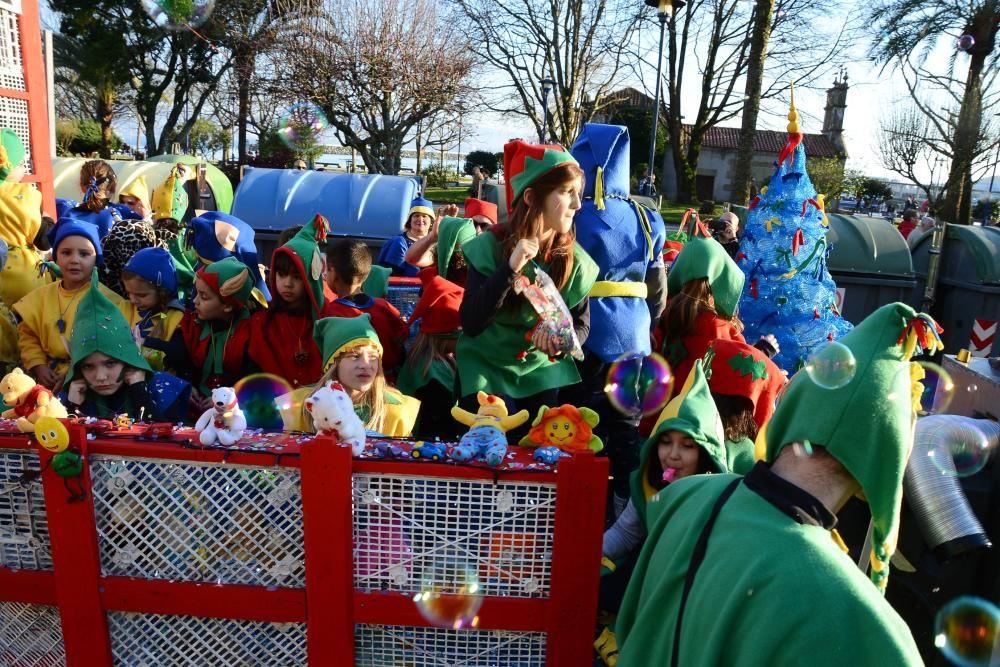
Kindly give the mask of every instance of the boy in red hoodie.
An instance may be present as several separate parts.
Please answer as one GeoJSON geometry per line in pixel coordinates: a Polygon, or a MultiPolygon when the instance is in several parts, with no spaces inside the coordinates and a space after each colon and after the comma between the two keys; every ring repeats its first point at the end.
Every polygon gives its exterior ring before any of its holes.
{"type": "Polygon", "coordinates": [[[393,305],[383,298],[373,298],[362,292],[362,285],[372,269],[371,253],[363,242],[347,239],[342,239],[328,244],[326,279],[328,285],[338,297],[323,308],[323,317],[357,317],[364,313],[370,313],[373,327],[378,335],[383,349],[382,365],[387,378],[394,379],[403,361],[404,352],[403,345],[409,331],[399,312],[393,305]]]}
{"type": "Polygon", "coordinates": [[[318,245],[325,241],[330,223],[321,215],[317,214],[311,223],[305,226],[286,243],[275,250],[268,278],[268,288],[272,296],[268,309],[256,312],[251,319],[250,357],[262,371],[282,377],[294,387],[316,384],[323,372],[322,356],[313,336],[314,323],[322,314],[325,301],[322,257],[318,245]]]}

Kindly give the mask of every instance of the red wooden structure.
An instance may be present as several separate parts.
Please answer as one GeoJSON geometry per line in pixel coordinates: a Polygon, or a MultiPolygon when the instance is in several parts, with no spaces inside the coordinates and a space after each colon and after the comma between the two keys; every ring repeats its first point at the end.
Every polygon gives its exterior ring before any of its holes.
{"type": "Polygon", "coordinates": [[[43,210],[55,215],[53,182],[52,157],[49,128],[47,81],[43,59],[38,0],[15,0],[0,3],[0,126],[12,129],[18,134],[27,149],[26,164],[28,175],[22,180],[36,183],[43,195],[43,210]]]}
{"type": "MultiPolygon", "coordinates": [[[[514,462],[500,470],[406,460],[352,459],[350,449],[326,440],[278,436],[282,442],[253,442],[240,451],[203,450],[175,442],[142,442],[127,434],[109,433],[90,440],[81,426],[71,426],[71,442],[84,454],[83,501],[70,502],[65,480],[48,468],[34,483],[20,484],[21,470],[43,468],[51,456],[17,433],[0,434],[0,663],[54,665],[164,664],[198,655],[208,664],[589,665],[596,601],[607,465],[590,453],[562,460],[557,469],[514,462]],[[411,597],[457,563],[477,570],[484,596],[476,629],[434,628],[420,614],[411,597]]],[[[522,451],[516,460],[531,462],[522,451]]]]}

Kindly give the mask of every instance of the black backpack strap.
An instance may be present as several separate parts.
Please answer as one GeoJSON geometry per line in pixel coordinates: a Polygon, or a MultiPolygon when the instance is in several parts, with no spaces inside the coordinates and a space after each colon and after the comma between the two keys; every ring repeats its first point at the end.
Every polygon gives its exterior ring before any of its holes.
{"type": "Polygon", "coordinates": [[[715,522],[723,506],[743,479],[737,478],[727,486],[716,501],[694,548],[686,577],[676,624],[672,649],[671,666],[678,667],[679,661],[679,649],[683,618],[688,596],[693,585],[695,576],[703,561],[707,550],[707,543],[715,522]]]}

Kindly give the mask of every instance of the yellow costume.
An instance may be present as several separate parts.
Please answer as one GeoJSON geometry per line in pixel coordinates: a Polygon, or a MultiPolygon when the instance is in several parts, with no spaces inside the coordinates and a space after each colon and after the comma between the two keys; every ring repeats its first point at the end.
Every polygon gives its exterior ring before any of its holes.
{"type": "MultiPolygon", "coordinates": [[[[420,402],[416,399],[405,395],[390,386],[385,391],[385,406],[386,412],[383,423],[382,434],[391,437],[410,437],[419,411],[420,402]]],[[[279,407],[285,430],[309,432],[313,430],[312,425],[303,406],[305,399],[318,389],[316,385],[296,389],[278,399],[279,407]]]]}
{"type": "Polygon", "coordinates": [[[0,277],[0,298],[7,304],[13,304],[36,288],[46,284],[47,280],[39,276],[40,255],[32,244],[41,224],[41,214],[40,210],[42,195],[31,183],[0,182],[0,237],[8,243],[8,259],[0,277]]]}
{"type": "MultiPolygon", "coordinates": [[[[143,337],[137,328],[143,318],[136,307],[129,300],[122,300],[119,307],[135,337],[137,341],[141,341],[141,349],[143,357],[147,360],[154,371],[162,371],[167,370],[164,365],[165,348],[183,319],[184,312],[176,308],[169,308],[150,316],[148,333],[143,337]]],[[[142,328],[146,328],[145,323],[142,328]]]]}
{"type": "MultiPolygon", "coordinates": [[[[58,374],[64,373],[69,367],[69,343],[77,306],[82,297],[90,287],[89,282],[74,291],[65,290],[60,282],[46,284],[34,290],[13,305],[13,310],[21,320],[18,329],[18,343],[24,369],[29,370],[40,364],[47,364],[58,374]],[[59,321],[64,325],[60,331],[59,321]]],[[[121,308],[122,298],[101,284],[100,291],[117,306],[121,308]]]]}

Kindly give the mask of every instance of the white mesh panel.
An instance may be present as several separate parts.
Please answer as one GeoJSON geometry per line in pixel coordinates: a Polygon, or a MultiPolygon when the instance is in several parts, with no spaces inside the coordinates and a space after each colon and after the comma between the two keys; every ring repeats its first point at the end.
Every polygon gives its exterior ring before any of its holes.
{"type": "Polygon", "coordinates": [[[18,16],[8,8],[0,5],[0,88],[6,88],[19,91],[26,91],[25,85],[18,24],[18,16]]]}
{"type": "Polygon", "coordinates": [[[0,664],[15,667],[54,667],[58,665],[65,665],[65,655],[59,614],[57,608],[52,606],[16,603],[12,602],[0,602],[0,664]]]}
{"type": "Polygon", "coordinates": [[[102,572],[107,575],[137,576],[142,578],[291,587],[304,587],[304,560],[301,499],[298,470],[276,467],[272,468],[131,459],[123,460],[96,455],[90,463],[102,572]]]}
{"type": "Polygon", "coordinates": [[[241,666],[247,665],[294,666],[307,664],[306,647],[306,625],[302,623],[274,623],[181,616],[116,612],[108,612],[108,621],[112,652],[116,664],[155,667],[168,667],[184,665],[241,666]]]}
{"type": "Polygon", "coordinates": [[[28,106],[25,100],[7,97],[0,95],[0,127],[6,127],[15,131],[22,141],[26,150],[24,164],[28,174],[33,171],[30,151],[31,137],[28,115],[28,106]]]}
{"type": "Polygon", "coordinates": [[[39,471],[39,457],[33,450],[0,450],[0,566],[12,569],[52,570],[52,563],[43,489],[40,480],[23,485],[18,480],[25,470],[39,471]]]}
{"type": "Polygon", "coordinates": [[[393,667],[397,665],[412,667],[543,667],[545,663],[546,637],[545,633],[480,630],[458,630],[402,626],[355,625],[355,664],[362,667],[393,667]]]}
{"type": "Polygon", "coordinates": [[[476,573],[484,595],[543,598],[549,595],[551,559],[555,512],[555,484],[547,484],[370,474],[356,474],[353,478],[353,505],[354,585],[358,590],[392,590],[409,594],[438,585],[444,588],[462,578],[468,569],[476,573]]]}

